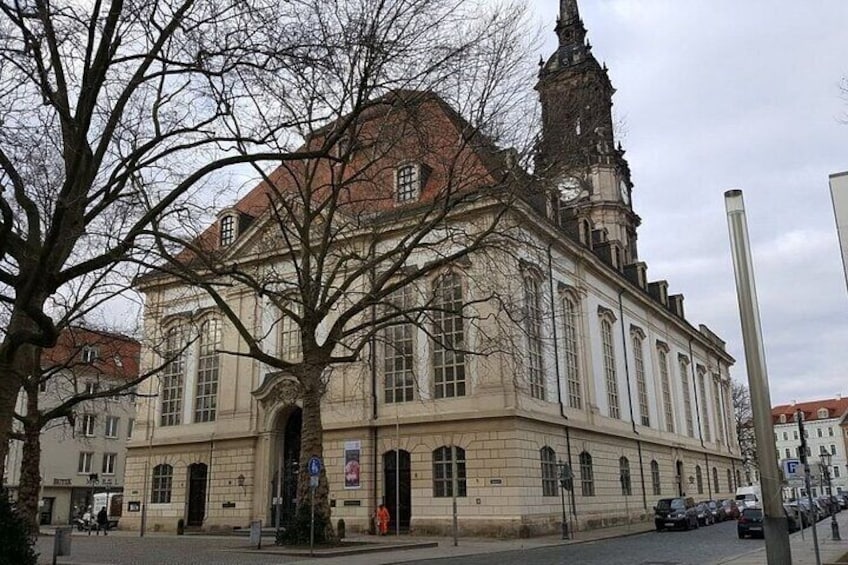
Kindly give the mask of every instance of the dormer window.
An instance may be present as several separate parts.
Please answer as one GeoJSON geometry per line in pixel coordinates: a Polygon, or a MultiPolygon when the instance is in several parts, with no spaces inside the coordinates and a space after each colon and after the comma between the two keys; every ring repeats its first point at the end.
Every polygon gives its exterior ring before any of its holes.
{"type": "Polygon", "coordinates": [[[823,419],[825,419],[829,417],[829,413],[828,409],[824,408],[820,408],[818,411],[818,418],[823,419]]]}
{"type": "Polygon", "coordinates": [[[82,350],[82,359],[84,363],[92,363],[96,361],[99,357],[99,351],[97,347],[93,346],[84,346],[82,350]]]}
{"type": "Polygon", "coordinates": [[[228,215],[221,218],[220,223],[220,247],[226,247],[232,244],[235,238],[235,217],[232,215],[228,215]]]}
{"type": "Polygon", "coordinates": [[[781,424],[786,423],[786,415],[784,414],[780,414],[779,417],[779,421],[781,424]]]}
{"type": "Polygon", "coordinates": [[[396,196],[397,202],[402,203],[414,201],[418,199],[420,191],[420,167],[415,164],[407,164],[398,168],[396,172],[396,196]]]}

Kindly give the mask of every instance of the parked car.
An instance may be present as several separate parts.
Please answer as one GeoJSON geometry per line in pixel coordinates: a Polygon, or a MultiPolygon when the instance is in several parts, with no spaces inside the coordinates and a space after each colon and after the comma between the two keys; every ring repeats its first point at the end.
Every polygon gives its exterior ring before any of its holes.
{"type": "Polygon", "coordinates": [[[714,522],[722,522],[728,519],[727,513],[723,505],[718,501],[708,501],[707,503],[713,515],[714,522]]]}
{"type": "Polygon", "coordinates": [[[654,508],[655,514],[655,526],[657,531],[661,531],[665,529],[682,528],[680,529],[688,530],[699,526],[698,516],[694,500],[690,497],[679,497],[677,498],[666,498],[658,500],[657,504],[654,508]]]}
{"type": "Polygon", "coordinates": [[[715,522],[712,512],[707,502],[701,502],[696,505],[696,509],[698,520],[699,526],[708,526],[714,524],[715,522]]]}
{"type": "Polygon", "coordinates": [[[848,493],[841,493],[837,495],[838,500],[839,498],[840,506],[844,509],[848,509],[848,493]]]}
{"type": "Polygon", "coordinates": [[[735,501],[735,500],[726,499],[726,500],[721,501],[726,515],[728,519],[737,520],[740,515],[740,511],[735,501]]]}
{"type": "Polygon", "coordinates": [[[762,509],[755,507],[747,507],[742,510],[739,518],[737,522],[737,529],[738,537],[741,539],[747,536],[752,537],[763,537],[763,513],[762,509]]]}
{"type": "Polygon", "coordinates": [[[804,520],[804,515],[797,512],[797,507],[793,508],[789,503],[784,503],[783,506],[784,513],[787,519],[788,529],[789,533],[795,532],[801,529],[801,526],[804,520]]]}
{"type": "Polygon", "coordinates": [[[804,505],[802,501],[795,500],[789,502],[784,505],[787,511],[792,515],[796,517],[800,515],[800,521],[802,526],[806,528],[815,522],[815,515],[808,505],[804,505]]]}

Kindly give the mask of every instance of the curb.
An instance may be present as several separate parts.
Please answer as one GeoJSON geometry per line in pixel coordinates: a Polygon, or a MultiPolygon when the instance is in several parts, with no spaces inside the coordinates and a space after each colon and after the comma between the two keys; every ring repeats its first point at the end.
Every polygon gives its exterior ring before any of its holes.
{"type": "Polygon", "coordinates": [[[297,557],[330,558],[373,553],[411,550],[433,548],[439,546],[438,542],[412,542],[409,543],[393,545],[381,544],[357,548],[353,547],[336,549],[320,549],[316,551],[311,555],[309,549],[293,549],[287,550],[283,548],[279,549],[233,549],[221,550],[230,553],[241,553],[257,555],[280,555],[297,557]]]}

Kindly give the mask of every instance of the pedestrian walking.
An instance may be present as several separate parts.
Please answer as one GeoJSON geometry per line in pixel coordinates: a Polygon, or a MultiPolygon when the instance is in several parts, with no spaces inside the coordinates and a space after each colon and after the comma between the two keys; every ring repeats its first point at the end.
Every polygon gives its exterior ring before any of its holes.
{"type": "Polygon", "coordinates": [[[380,504],[377,511],[376,515],[379,526],[380,535],[386,535],[388,532],[389,523],[391,518],[388,510],[384,504],[380,504]]]}
{"type": "Polygon", "coordinates": [[[106,508],[103,506],[97,515],[97,535],[99,535],[101,529],[103,530],[104,536],[107,535],[108,529],[108,516],[106,508]]]}

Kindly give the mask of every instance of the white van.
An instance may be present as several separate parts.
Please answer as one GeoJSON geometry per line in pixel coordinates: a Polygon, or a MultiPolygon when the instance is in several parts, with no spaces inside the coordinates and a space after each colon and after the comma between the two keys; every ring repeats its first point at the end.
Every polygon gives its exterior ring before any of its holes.
{"type": "Polygon", "coordinates": [[[97,515],[101,508],[106,507],[108,519],[108,529],[116,529],[122,513],[122,507],[123,495],[119,492],[103,492],[94,494],[94,507],[92,511],[92,515],[95,520],[97,515]]]}
{"type": "Polygon", "coordinates": [[[760,485],[750,486],[740,487],[737,489],[735,498],[737,506],[741,509],[749,507],[759,506],[762,498],[760,485]]]}

